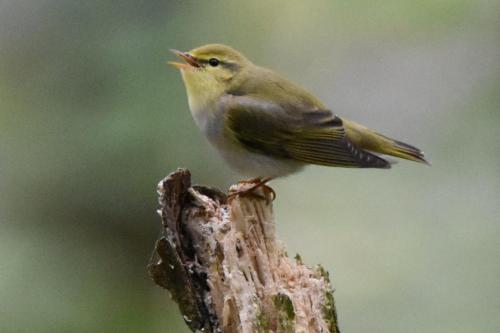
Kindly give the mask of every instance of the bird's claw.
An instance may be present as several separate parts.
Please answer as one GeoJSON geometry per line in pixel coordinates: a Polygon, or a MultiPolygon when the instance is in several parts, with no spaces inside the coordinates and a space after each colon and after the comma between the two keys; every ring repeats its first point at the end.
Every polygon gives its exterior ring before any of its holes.
{"type": "Polygon", "coordinates": [[[255,197],[259,199],[266,200],[267,205],[268,204],[276,199],[276,194],[274,190],[270,187],[265,184],[272,179],[269,178],[255,178],[253,179],[240,181],[239,184],[253,184],[248,188],[235,191],[229,194],[227,198],[230,200],[237,196],[250,196],[255,197]],[[262,189],[263,195],[254,191],[260,188],[262,189]]]}

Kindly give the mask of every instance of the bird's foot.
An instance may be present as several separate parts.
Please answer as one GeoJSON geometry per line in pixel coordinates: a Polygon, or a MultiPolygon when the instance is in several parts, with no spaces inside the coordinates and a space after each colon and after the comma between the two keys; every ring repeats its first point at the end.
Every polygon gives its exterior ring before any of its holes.
{"type": "Polygon", "coordinates": [[[259,177],[255,177],[257,178],[245,179],[238,181],[238,184],[255,184],[253,185],[260,183],[262,180],[263,179],[259,177]]]}
{"type": "Polygon", "coordinates": [[[265,184],[273,179],[269,177],[265,177],[263,178],[256,178],[247,180],[243,180],[237,183],[240,184],[249,184],[248,187],[232,192],[227,196],[229,200],[237,196],[252,196],[256,197],[260,199],[264,199],[268,203],[272,201],[276,198],[276,194],[274,190],[270,187],[265,184]],[[263,195],[254,191],[261,188],[263,192],[263,195]]]}

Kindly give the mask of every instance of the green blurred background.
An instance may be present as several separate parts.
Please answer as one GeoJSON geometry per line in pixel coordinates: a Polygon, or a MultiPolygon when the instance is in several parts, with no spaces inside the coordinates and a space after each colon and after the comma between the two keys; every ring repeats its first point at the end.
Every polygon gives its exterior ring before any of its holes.
{"type": "Polygon", "coordinates": [[[292,254],[299,252],[308,264],[322,263],[332,274],[341,328],[344,332],[500,332],[500,5],[498,1],[427,0],[421,1],[200,1],[21,0],[0,2],[0,332],[188,332],[174,303],[148,279],[145,269],[158,229],[156,182],[178,166],[189,167],[196,182],[225,188],[239,177],[227,169],[199,132],[191,119],[180,75],[166,65],[170,48],[185,50],[211,42],[229,43],[259,64],[275,69],[311,90],[337,113],[425,149],[433,167],[401,162],[390,171],[333,169],[316,166],[272,184],[279,195],[275,203],[279,236],[292,254]]]}

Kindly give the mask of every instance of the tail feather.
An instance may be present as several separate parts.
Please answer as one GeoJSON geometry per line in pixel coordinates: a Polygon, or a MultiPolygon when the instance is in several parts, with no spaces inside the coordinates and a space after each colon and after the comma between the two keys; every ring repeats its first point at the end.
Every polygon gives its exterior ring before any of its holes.
{"type": "Polygon", "coordinates": [[[346,133],[348,138],[361,149],[377,153],[394,156],[400,158],[422,163],[431,164],[425,159],[423,151],[413,146],[397,140],[388,137],[371,130],[364,126],[348,120],[343,119],[343,122],[346,129],[346,133]]]}
{"type": "Polygon", "coordinates": [[[430,163],[424,158],[424,152],[419,149],[418,148],[400,141],[391,139],[393,149],[387,152],[387,154],[405,159],[428,164],[430,163]]]}

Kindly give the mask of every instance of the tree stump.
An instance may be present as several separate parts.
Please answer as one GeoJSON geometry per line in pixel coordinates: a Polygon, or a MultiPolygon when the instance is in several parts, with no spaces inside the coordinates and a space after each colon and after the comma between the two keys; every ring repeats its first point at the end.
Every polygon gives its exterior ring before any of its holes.
{"type": "MultiPolygon", "coordinates": [[[[158,186],[162,232],[156,243],[148,270],[155,283],[169,290],[173,299],[178,305],[186,323],[192,331],[234,333],[273,332],[339,332],[332,289],[327,272],[320,265],[313,269],[304,265],[298,255],[293,259],[288,257],[282,244],[276,240],[272,203],[269,193],[260,189],[255,190],[254,195],[236,195],[229,198],[219,190],[200,186],[191,186],[189,170],[178,169],[160,182],[158,186]]],[[[241,190],[245,185],[241,183],[230,187],[230,193],[241,190]]]]}

